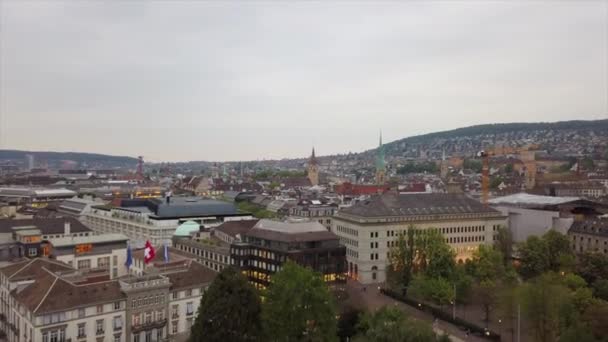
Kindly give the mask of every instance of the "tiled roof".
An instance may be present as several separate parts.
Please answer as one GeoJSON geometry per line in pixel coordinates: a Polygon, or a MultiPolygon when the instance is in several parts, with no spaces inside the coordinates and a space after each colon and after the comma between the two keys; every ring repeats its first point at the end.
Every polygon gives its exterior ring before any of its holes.
{"type": "MultiPolygon", "coordinates": [[[[121,300],[127,296],[121,290],[119,282],[116,280],[80,285],[76,285],[58,277],[53,285],[44,289],[49,291],[44,300],[40,303],[36,312],[41,313],[59,311],[77,307],[95,305],[93,304],[111,302],[121,300]]],[[[37,286],[28,286],[31,287],[39,287],[37,286]]]]}
{"type": "Polygon", "coordinates": [[[250,230],[259,220],[241,220],[239,221],[228,221],[223,223],[214,229],[224,233],[235,238],[237,234],[243,234],[250,230]]]}
{"type": "Polygon", "coordinates": [[[366,217],[397,217],[427,215],[460,214],[483,213],[493,213],[500,214],[497,210],[485,206],[481,203],[462,194],[441,194],[437,193],[421,194],[399,194],[395,192],[388,192],[382,195],[374,196],[368,200],[362,201],[350,207],[342,209],[338,213],[344,213],[355,216],[366,217]]]}
{"type": "Polygon", "coordinates": [[[62,218],[18,219],[0,219],[0,233],[11,233],[15,227],[35,226],[36,228],[40,229],[43,235],[56,234],[62,234],[64,231],[64,226],[65,222],[70,222],[70,229],[72,233],[88,232],[92,231],[75,218],[67,217],[60,217],[62,218]]]}
{"type": "Polygon", "coordinates": [[[216,277],[217,273],[193,260],[189,260],[189,267],[179,271],[163,274],[170,279],[171,285],[171,290],[198,287],[211,283],[216,277]]]}
{"type": "Polygon", "coordinates": [[[591,235],[602,236],[608,236],[608,218],[601,219],[590,219],[582,221],[575,221],[570,228],[568,232],[571,233],[578,233],[591,235]]]}

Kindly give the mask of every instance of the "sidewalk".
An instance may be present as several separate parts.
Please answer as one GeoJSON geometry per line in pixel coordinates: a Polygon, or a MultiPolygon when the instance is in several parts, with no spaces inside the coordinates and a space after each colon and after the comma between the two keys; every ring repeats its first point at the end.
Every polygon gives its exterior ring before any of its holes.
{"type": "MultiPolygon", "coordinates": [[[[348,293],[350,297],[349,301],[356,307],[373,311],[385,306],[395,306],[407,313],[411,317],[428,322],[432,325],[435,318],[429,313],[425,312],[419,310],[382,294],[379,290],[377,286],[368,286],[363,290],[364,286],[357,282],[349,280],[346,287],[348,293]]],[[[436,333],[441,334],[447,332],[453,342],[463,342],[467,341],[478,342],[486,342],[488,341],[477,336],[468,335],[456,326],[444,321],[438,319],[436,324],[434,324],[433,329],[436,333]]]]}

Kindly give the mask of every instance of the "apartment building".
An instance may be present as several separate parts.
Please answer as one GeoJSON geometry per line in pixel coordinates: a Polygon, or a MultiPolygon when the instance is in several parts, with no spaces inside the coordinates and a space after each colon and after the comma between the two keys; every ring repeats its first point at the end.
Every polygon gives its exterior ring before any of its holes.
{"type": "Polygon", "coordinates": [[[230,221],[222,224],[215,228],[205,236],[201,233],[199,237],[193,236],[184,237],[176,235],[173,239],[173,247],[192,258],[194,258],[205,266],[218,272],[222,270],[226,267],[233,264],[232,258],[230,252],[230,245],[253,227],[259,220],[252,220],[230,221]]]}
{"type": "Polygon", "coordinates": [[[139,276],[132,275],[114,280],[92,272],[75,270],[66,264],[44,258],[38,258],[19,262],[0,269],[0,297],[1,301],[0,328],[5,339],[10,342],[67,342],[103,341],[122,342],[169,341],[178,338],[184,339],[189,335],[202,295],[215,276],[213,272],[192,260],[166,273],[146,274],[139,276]]]}
{"type": "Polygon", "coordinates": [[[578,253],[589,252],[597,252],[605,254],[608,254],[608,217],[602,217],[590,218],[583,220],[575,221],[568,231],[568,236],[571,238],[573,250],[578,253]]]}
{"type": "Polygon", "coordinates": [[[320,273],[329,285],[340,285],[346,283],[346,265],[345,248],[339,244],[338,237],[317,221],[301,222],[285,222],[262,219],[255,224],[252,228],[242,234],[239,239],[235,239],[231,245],[231,257],[233,264],[241,269],[256,288],[263,289],[269,285],[272,275],[281,270],[283,264],[289,260],[320,273]]]}
{"type": "Polygon", "coordinates": [[[481,244],[492,244],[496,233],[500,227],[507,225],[506,216],[497,211],[461,194],[436,194],[428,193],[420,194],[404,193],[390,191],[338,211],[333,219],[332,230],[339,238],[342,245],[346,246],[349,276],[365,284],[382,282],[386,280],[385,268],[388,262],[388,255],[402,232],[413,226],[417,229],[438,229],[455,252],[457,261],[464,263],[481,244]]]}
{"type": "Polygon", "coordinates": [[[106,205],[93,207],[91,211],[82,216],[83,222],[96,231],[106,233],[120,233],[126,235],[137,244],[142,244],[148,240],[155,245],[161,245],[167,243],[171,243],[171,239],[179,225],[187,221],[197,222],[202,227],[214,227],[226,221],[248,219],[252,218],[249,213],[242,213],[238,211],[234,204],[213,200],[190,197],[168,197],[164,199],[141,199],[123,200],[119,206],[106,205]]]}

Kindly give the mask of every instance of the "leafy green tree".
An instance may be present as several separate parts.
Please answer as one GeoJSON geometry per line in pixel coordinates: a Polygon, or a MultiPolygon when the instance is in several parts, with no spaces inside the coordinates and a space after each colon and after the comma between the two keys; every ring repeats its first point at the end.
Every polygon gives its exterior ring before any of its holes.
{"type": "Polygon", "coordinates": [[[436,229],[416,230],[415,238],[416,258],[415,263],[418,267],[419,271],[430,277],[435,277],[450,278],[454,272],[455,266],[455,253],[446,242],[442,234],[436,229]]]}
{"type": "Polygon", "coordinates": [[[416,251],[415,240],[415,228],[411,225],[404,233],[399,235],[395,245],[390,250],[390,261],[387,270],[387,281],[393,290],[405,293],[405,291],[409,285],[414,271],[416,251]]]}
{"type": "Polygon", "coordinates": [[[559,338],[559,342],[594,342],[598,341],[594,336],[587,326],[579,323],[566,328],[559,338]]]}
{"type": "Polygon", "coordinates": [[[540,237],[536,236],[531,236],[524,243],[520,245],[518,250],[521,262],[519,271],[522,276],[527,279],[532,278],[548,271],[556,272],[570,269],[574,262],[574,254],[571,248],[569,239],[564,235],[552,230],[540,237]]]}
{"type": "Polygon", "coordinates": [[[578,255],[575,271],[589,283],[593,283],[600,279],[608,279],[608,256],[602,253],[594,252],[586,252],[578,255]]]}
{"type": "Polygon", "coordinates": [[[590,330],[596,338],[601,340],[606,341],[608,336],[608,302],[601,300],[597,300],[589,306],[586,310],[582,317],[583,322],[588,326],[590,330]]]}
{"type": "Polygon", "coordinates": [[[367,313],[363,315],[359,324],[359,329],[360,333],[355,337],[354,341],[361,342],[424,342],[445,341],[445,338],[437,337],[429,324],[408,318],[402,311],[396,308],[384,307],[373,313],[367,313]]]}
{"type": "Polygon", "coordinates": [[[262,306],[262,317],[267,340],[272,341],[337,341],[337,329],[336,310],[333,297],[320,275],[309,269],[288,261],[281,270],[274,275],[270,285],[264,293],[265,299],[262,306]]]}
{"type": "Polygon", "coordinates": [[[514,170],[513,164],[507,164],[504,169],[504,172],[507,174],[512,174],[514,170]]]}
{"type": "Polygon", "coordinates": [[[359,323],[360,318],[363,314],[363,311],[350,307],[343,310],[339,316],[338,323],[338,336],[342,342],[353,337],[357,332],[357,327],[359,323]]]}
{"type": "Polygon", "coordinates": [[[242,274],[234,268],[228,267],[218,274],[203,296],[198,310],[198,314],[191,330],[190,342],[207,341],[259,341],[262,328],[261,319],[261,305],[259,295],[242,274]]]}
{"type": "Polygon", "coordinates": [[[511,264],[511,260],[513,251],[513,240],[511,231],[507,227],[501,226],[497,233],[497,238],[493,246],[502,253],[503,259],[503,264],[506,266],[511,264]]]}
{"type": "Polygon", "coordinates": [[[606,279],[599,279],[595,281],[592,285],[594,296],[603,300],[608,300],[608,280],[606,279]]]}
{"type": "Polygon", "coordinates": [[[534,335],[535,341],[544,342],[551,342],[556,341],[560,331],[562,320],[561,314],[565,312],[564,308],[568,308],[571,302],[569,289],[565,286],[556,282],[555,276],[551,274],[544,274],[523,285],[521,291],[521,297],[523,313],[534,335]]]}
{"type": "Polygon", "coordinates": [[[451,303],[454,299],[454,293],[453,284],[445,278],[437,277],[431,277],[423,275],[418,275],[413,278],[408,291],[408,295],[417,299],[431,302],[438,305],[446,305],[451,303]]]}

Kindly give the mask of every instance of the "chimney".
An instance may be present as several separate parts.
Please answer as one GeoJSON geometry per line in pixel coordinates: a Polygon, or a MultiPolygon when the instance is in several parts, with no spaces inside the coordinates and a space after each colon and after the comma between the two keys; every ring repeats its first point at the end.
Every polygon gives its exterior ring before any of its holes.
{"type": "Polygon", "coordinates": [[[64,235],[67,236],[71,235],[71,223],[69,221],[65,221],[64,226],[64,235]]]}

